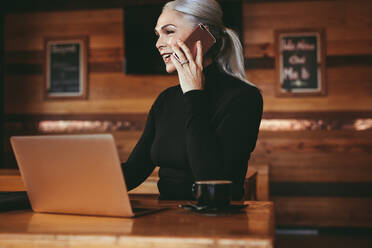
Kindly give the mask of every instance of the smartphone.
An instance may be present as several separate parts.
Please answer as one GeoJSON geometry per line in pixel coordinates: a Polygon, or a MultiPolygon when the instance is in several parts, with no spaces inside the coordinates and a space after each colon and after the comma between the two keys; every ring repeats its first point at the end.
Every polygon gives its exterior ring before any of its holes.
{"type": "Polygon", "coordinates": [[[194,29],[188,37],[184,42],[185,44],[190,50],[195,60],[197,53],[197,48],[196,43],[199,39],[202,42],[203,56],[213,45],[216,41],[215,37],[212,35],[204,25],[200,23],[194,29]]]}

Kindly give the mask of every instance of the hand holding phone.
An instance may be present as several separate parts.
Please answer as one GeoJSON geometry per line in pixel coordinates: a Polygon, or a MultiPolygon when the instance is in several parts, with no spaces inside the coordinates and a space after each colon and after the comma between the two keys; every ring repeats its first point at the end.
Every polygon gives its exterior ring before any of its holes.
{"type": "Polygon", "coordinates": [[[182,65],[180,66],[176,65],[180,84],[183,94],[191,90],[199,90],[203,89],[204,80],[203,76],[202,67],[202,55],[200,58],[201,60],[195,61],[198,51],[197,41],[201,42],[203,56],[211,48],[216,41],[214,37],[203,24],[199,24],[191,33],[185,41],[181,45],[181,47],[175,47],[175,48],[179,54],[184,52],[185,46],[190,50],[191,55],[196,63],[192,63],[195,66],[189,66],[186,71],[184,66],[190,63],[185,54],[182,62],[175,52],[173,53],[172,60],[175,59],[182,65]]]}

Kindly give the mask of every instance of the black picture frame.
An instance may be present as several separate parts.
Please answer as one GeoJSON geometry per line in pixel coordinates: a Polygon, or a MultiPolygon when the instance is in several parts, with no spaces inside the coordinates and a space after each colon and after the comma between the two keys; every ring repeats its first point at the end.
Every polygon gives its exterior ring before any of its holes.
{"type": "Polygon", "coordinates": [[[87,73],[88,69],[87,59],[88,47],[88,39],[85,35],[81,37],[59,37],[45,38],[45,95],[44,93],[46,99],[87,99],[88,81],[87,73]]]}
{"type": "Polygon", "coordinates": [[[276,90],[277,96],[322,96],[326,95],[325,45],[324,41],[325,37],[323,29],[295,29],[293,30],[276,30],[275,33],[276,66],[277,76],[276,90]]]}

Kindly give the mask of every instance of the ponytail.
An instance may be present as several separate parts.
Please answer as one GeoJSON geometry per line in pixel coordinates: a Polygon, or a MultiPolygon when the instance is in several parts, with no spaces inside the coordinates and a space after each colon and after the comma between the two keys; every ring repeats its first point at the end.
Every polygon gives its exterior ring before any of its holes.
{"type": "Polygon", "coordinates": [[[244,63],[244,58],[242,45],[236,32],[229,28],[224,27],[222,28],[221,41],[219,51],[217,51],[215,59],[217,63],[222,70],[228,74],[237,78],[249,84],[254,85],[248,81],[246,77],[244,63]]]}

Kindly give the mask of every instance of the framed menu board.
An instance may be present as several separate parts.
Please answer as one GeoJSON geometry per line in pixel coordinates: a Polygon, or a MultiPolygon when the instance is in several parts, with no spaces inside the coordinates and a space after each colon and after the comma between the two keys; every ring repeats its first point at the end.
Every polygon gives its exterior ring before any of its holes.
{"type": "Polygon", "coordinates": [[[322,29],[302,29],[300,30],[275,30],[276,58],[276,69],[278,74],[276,90],[278,96],[286,96],[321,95],[326,95],[325,59],[324,32],[322,29]]]}
{"type": "Polygon", "coordinates": [[[45,56],[46,60],[45,67],[45,96],[47,99],[64,98],[62,99],[69,98],[86,99],[87,95],[88,82],[87,81],[87,37],[70,37],[66,38],[45,38],[45,56]]]}

